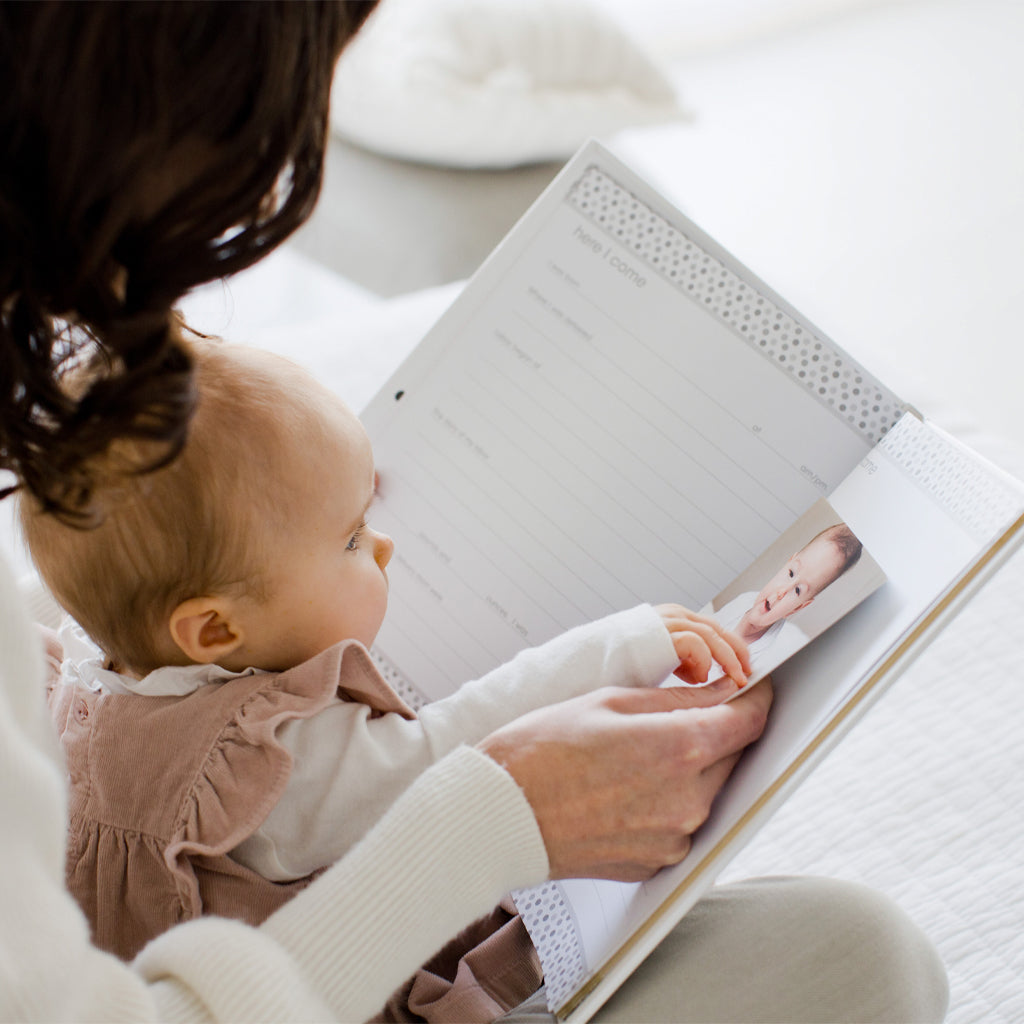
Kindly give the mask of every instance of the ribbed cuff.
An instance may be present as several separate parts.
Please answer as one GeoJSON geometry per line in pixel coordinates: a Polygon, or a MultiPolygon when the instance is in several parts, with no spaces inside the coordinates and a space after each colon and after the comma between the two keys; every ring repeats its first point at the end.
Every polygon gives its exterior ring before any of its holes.
{"type": "Polygon", "coordinates": [[[342,1019],[364,1019],[380,1009],[389,994],[449,938],[492,907],[512,888],[535,884],[548,877],[548,859],[534,815],[520,789],[500,766],[474,748],[461,747],[423,774],[397,802],[363,842],[304,893],[267,920],[264,929],[292,953],[310,981],[342,1019]]]}
{"type": "Polygon", "coordinates": [[[148,945],[133,965],[150,982],[161,1019],[365,1020],[381,1008],[390,994],[445,942],[473,920],[490,910],[510,889],[536,884],[548,877],[548,860],[534,816],[521,790],[502,768],[474,748],[461,747],[418,778],[362,843],[258,929],[212,916],[178,926],[148,945]]]}

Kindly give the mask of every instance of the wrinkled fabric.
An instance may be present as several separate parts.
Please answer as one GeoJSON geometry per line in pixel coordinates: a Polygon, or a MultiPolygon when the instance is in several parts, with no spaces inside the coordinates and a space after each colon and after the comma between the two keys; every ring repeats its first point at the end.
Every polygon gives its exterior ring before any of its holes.
{"type": "Polygon", "coordinates": [[[426,963],[407,983],[394,993],[375,1022],[401,1022],[489,1022],[519,1005],[536,991],[544,979],[538,955],[511,898],[506,898],[493,912],[468,927],[426,963]]]}
{"type": "MultiPolygon", "coordinates": [[[[369,705],[375,715],[395,713],[411,719],[415,715],[377,671],[365,649],[355,641],[345,642],[284,673],[248,672],[214,680],[177,696],[145,696],[125,690],[105,693],[96,671],[59,672],[60,646],[54,633],[45,632],[50,706],[65,751],[71,784],[70,824],[66,871],[67,885],[88,917],[96,945],[129,960],[151,939],[179,922],[211,914],[258,924],[305,887],[319,872],[293,882],[272,882],[232,859],[229,852],[254,833],[281,796],[291,771],[291,756],[276,738],[284,722],[315,715],[338,697],[369,705]]],[[[381,1021],[490,1021],[524,1001],[543,981],[539,958],[510,899],[455,937],[388,1000],[381,1021]]]]}
{"type": "Polygon", "coordinates": [[[98,692],[79,686],[56,685],[50,692],[51,708],[65,753],[71,784],[67,885],[89,918],[96,944],[128,960],[148,941],[176,923],[209,913],[257,924],[308,884],[313,876],[289,883],[273,883],[232,860],[227,854],[258,827],[280,797],[289,776],[292,756],[276,741],[276,732],[285,721],[312,716],[340,696],[369,703],[378,711],[413,714],[377,673],[364,647],[347,641],[284,673],[255,673],[201,688],[181,698],[98,692]]]}

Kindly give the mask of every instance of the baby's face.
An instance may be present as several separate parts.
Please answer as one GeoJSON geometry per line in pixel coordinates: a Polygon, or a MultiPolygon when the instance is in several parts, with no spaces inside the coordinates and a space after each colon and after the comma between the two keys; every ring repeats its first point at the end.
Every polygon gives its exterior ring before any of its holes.
{"type": "Polygon", "coordinates": [[[791,557],[760,591],[747,617],[752,625],[765,629],[801,609],[835,578],[843,556],[834,543],[826,538],[817,538],[791,557]]]}
{"type": "Polygon", "coordinates": [[[291,668],[341,641],[354,638],[369,648],[378,632],[387,607],[388,587],[386,568],[394,548],[392,540],[371,528],[366,520],[375,489],[375,471],[370,443],[359,420],[341,403],[327,397],[321,417],[327,434],[326,443],[311,445],[306,438],[295,438],[292,479],[299,478],[298,486],[281,496],[289,511],[287,527],[272,530],[260,540],[266,553],[268,599],[259,603],[247,630],[246,647],[253,665],[270,670],[291,668]]]}

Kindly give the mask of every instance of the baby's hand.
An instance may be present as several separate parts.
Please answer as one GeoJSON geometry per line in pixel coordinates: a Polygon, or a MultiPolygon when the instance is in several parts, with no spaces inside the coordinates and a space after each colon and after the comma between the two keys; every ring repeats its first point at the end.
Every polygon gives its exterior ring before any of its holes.
{"type": "Polygon", "coordinates": [[[689,683],[706,683],[714,663],[718,663],[724,672],[741,688],[746,684],[751,667],[747,646],[739,637],[724,629],[711,618],[691,611],[679,605],[665,604],[656,607],[668,630],[680,662],[676,674],[689,683]]]}

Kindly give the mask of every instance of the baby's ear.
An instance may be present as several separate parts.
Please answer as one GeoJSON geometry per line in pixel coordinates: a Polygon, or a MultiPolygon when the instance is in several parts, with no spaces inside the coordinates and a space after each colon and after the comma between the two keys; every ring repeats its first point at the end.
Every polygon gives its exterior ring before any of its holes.
{"type": "Polygon", "coordinates": [[[233,652],[244,641],[240,628],[233,624],[229,604],[216,597],[189,598],[177,606],[170,615],[169,628],[173,641],[192,663],[211,664],[233,652]]]}

